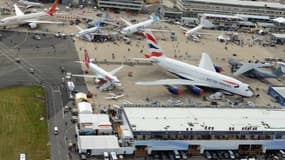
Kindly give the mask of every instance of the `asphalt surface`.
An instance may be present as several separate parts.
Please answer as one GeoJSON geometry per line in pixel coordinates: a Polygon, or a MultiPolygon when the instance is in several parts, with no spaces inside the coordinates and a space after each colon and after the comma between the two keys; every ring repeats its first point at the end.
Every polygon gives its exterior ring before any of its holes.
{"type": "MultiPolygon", "coordinates": [[[[37,40],[33,39],[34,33],[22,32],[0,31],[2,35],[2,39],[0,42],[0,86],[1,88],[9,86],[24,85],[40,85],[44,87],[46,91],[46,107],[48,123],[49,142],[52,160],[56,160],[73,159],[68,150],[67,142],[71,139],[75,142],[74,137],[75,133],[74,126],[70,121],[70,115],[63,113],[63,108],[69,101],[66,86],[62,82],[62,78],[64,75],[60,69],[61,65],[67,72],[76,73],[82,73],[80,65],[74,62],[79,60],[78,55],[74,46],[71,38],[64,39],[55,37],[53,34],[45,34],[47,35],[40,34],[41,39],[37,40]],[[58,126],[59,130],[59,134],[55,136],[53,130],[54,126],[58,126]],[[16,63],[16,58],[20,58],[20,63],[16,63]],[[31,68],[33,68],[34,74],[30,73],[31,68]]],[[[87,90],[84,79],[75,79],[74,82],[77,90],[86,92],[87,90]]]]}

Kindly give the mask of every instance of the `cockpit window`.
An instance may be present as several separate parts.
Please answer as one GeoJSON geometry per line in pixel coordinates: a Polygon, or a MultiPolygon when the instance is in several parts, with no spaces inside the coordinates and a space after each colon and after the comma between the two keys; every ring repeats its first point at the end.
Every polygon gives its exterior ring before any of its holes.
{"type": "Polygon", "coordinates": [[[237,86],[234,86],[234,88],[239,88],[239,85],[235,85],[237,86]]]}

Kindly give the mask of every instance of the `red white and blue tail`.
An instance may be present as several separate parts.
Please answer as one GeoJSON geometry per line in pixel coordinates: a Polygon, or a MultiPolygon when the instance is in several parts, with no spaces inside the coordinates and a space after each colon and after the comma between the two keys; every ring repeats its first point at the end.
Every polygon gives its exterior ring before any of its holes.
{"type": "Polygon", "coordinates": [[[83,62],[88,69],[89,67],[90,59],[88,53],[86,49],[84,51],[84,58],[83,62]]]}
{"type": "Polygon", "coordinates": [[[152,33],[153,32],[149,31],[146,30],[143,34],[145,37],[149,48],[149,52],[151,52],[145,55],[146,58],[155,57],[160,57],[164,56],[163,53],[163,52],[159,46],[156,39],[152,33]]]}

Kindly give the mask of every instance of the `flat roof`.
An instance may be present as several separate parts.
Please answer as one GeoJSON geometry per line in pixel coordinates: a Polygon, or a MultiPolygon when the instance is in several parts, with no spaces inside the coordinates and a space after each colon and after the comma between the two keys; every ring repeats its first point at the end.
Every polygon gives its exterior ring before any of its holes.
{"type": "Polygon", "coordinates": [[[268,16],[264,16],[252,15],[240,14],[236,14],[234,15],[240,17],[245,18],[249,18],[262,19],[268,19],[269,21],[270,17],[268,16]]]}
{"type": "MultiPolygon", "coordinates": [[[[278,95],[279,94],[283,97],[285,97],[285,87],[272,87],[277,93],[278,91],[278,95]]],[[[278,37],[278,35],[282,35],[283,37],[281,38],[285,38],[285,34],[276,34],[277,36],[275,37],[278,37]]],[[[272,33],[272,35],[273,35],[273,34],[272,33]]],[[[275,34],[274,33],[274,35],[275,35],[275,34]]]]}
{"type": "Polygon", "coordinates": [[[244,127],[256,128],[257,131],[285,131],[285,109],[253,109],[245,108],[247,109],[235,108],[189,108],[175,107],[171,108],[165,107],[124,107],[124,110],[132,127],[134,131],[186,131],[188,127],[188,129],[192,128],[192,131],[205,131],[205,127],[215,127],[211,130],[218,131],[229,131],[229,127],[234,127],[234,131],[242,131],[244,127]]]}
{"type": "Polygon", "coordinates": [[[84,149],[118,149],[119,147],[118,140],[116,136],[112,135],[97,135],[95,136],[79,136],[78,139],[78,146],[81,150],[84,149]]]}
{"type": "Polygon", "coordinates": [[[266,6],[272,8],[276,8],[285,9],[285,5],[284,4],[269,2],[252,1],[247,1],[233,0],[191,0],[191,2],[195,2],[196,1],[196,2],[211,3],[225,4],[230,5],[234,5],[250,7],[264,7],[266,6]]]}

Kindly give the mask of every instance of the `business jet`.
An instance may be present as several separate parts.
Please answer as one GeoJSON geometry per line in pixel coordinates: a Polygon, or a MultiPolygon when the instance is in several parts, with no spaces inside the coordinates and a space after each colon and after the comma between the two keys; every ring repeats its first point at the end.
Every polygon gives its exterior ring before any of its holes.
{"type": "Polygon", "coordinates": [[[37,2],[32,2],[25,0],[19,0],[17,3],[21,5],[27,6],[24,8],[28,9],[26,8],[37,7],[41,7],[45,6],[41,3],[37,2]]]}
{"type": "Polygon", "coordinates": [[[96,75],[78,74],[72,74],[73,77],[80,77],[91,78],[95,79],[95,81],[99,86],[99,91],[104,91],[111,88],[115,87],[119,87],[122,86],[120,80],[114,75],[123,68],[123,65],[109,72],[106,71],[95,64],[91,62],[87,50],[84,50],[84,58],[83,62],[81,61],[78,62],[85,65],[88,70],[90,67],[91,72],[92,72],[96,75]]]}
{"type": "Polygon", "coordinates": [[[136,32],[142,32],[149,26],[152,24],[157,23],[159,21],[159,17],[155,15],[156,16],[150,17],[152,18],[145,21],[135,24],[133,24],[130,22],[122,18],[120,19],[127,24],[127,26],[123,28],[120,32],[121,33],[124,35],[128,35],[132,34],[136,32]]]}
{"type": "Polygon", "coordinates": [[[204,91],[201,87],[205,87],[219,89],[239,95],[246,97],[251,97],[253,94],[249,87],[249,85],[231,77],[221,74],[216,72],[214,65],[208,54],[202,52],[202,55],[199,66],[196,66],[189,64],[170,58],[166,56],[158,45],[157,41],[151,32],[148,31],[144,33],[146,38],[150,53],[146,54],[145,56],[149,61],[157,64],[164,69],[171,73],[180,78],[181,79],[164,79],[155,81],[141,82],[136,82],[137,85],[143,85],[147,86],[158,85],[163,85],[167,86],[169,92],[178,95],[180,95],[183,91],[174,85],[185,85],[191,87],[191,92],[197,95],[203,95],[204,91]]]}
{"type": "Polygon", "coordinates": [[[29,27],[33,29],[37,27],[37,24],[41,23],[48,24],[62,24],[62,22],[46,21],[42,21],[38,19],[49,16],[53,16],[55,14],[57,5],[59,0],[55,0],[54,2],[48,11],[43,11],[35,13],[26,14],[18,8],[18,7],[15,3],[14,5],[16,16],[7,17],[0,20],[0,26],[7,27],[5,26],[15,25],[28,24],[29,27]]]}

